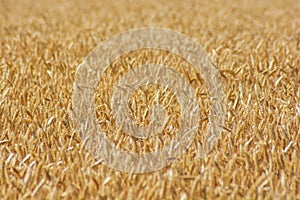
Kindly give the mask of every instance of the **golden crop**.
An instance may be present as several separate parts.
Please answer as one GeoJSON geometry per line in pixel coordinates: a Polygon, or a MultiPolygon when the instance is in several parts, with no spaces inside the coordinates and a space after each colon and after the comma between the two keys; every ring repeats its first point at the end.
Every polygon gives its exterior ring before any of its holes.
{"type": "MultiPolygon", "coordinates": [[[[0,199],[60,199],[218,199],[300,199],[300,4],[298,0],[276,1],[179,1],[131,1],[127,0],[79,1],[64,0],[45,1],[32,1],[0,0],[0,199]],[[186,71],[175,64],[183,61],[165,52],[146,50],[125,55],[115,62],[113,68],[108,69],[99,84],[95,103],[97,119],[110,140],[121,148],[137,152],[147,152],[167,144],[173,135],[173,131],[165,130],[162,138],[156,137],[143,141],[139,141],[122,133],[115,134],[115,126],[106,122],[112,120],[107,101],[111,95],[113,82],[129,68],[146,61],[166,62],[185,75],[196,90],[201,114],[199,132],[187,153],[179,157],[175,163],[159,171],[142,174],[130,174],[116,171],[104,165],[87,152],[71,117],[73,84],[78,66],[89,52],[99,43],[117,33],[140,27],[163,27],[184,33],[197,40],[211,56],[222,75],[226,94],[227,115],[226,124],[217,144],[206,157],[198,159],[197,149],[201,144],[202,133],[209,126],[208,119],[210,108],[208,92],[203,81],[193,72],[193,68],[187,64],[186,71]]],[[[129,102],[137,123],[148,123],[149,117],[145,111],[145,104],[155,100],[166,106],[171,115],[169,123],[177,127],[177,119],[180,114],[176,98],[173,99],[171,92],[157,86],[150,86],[135,92],[129,102]]]]}

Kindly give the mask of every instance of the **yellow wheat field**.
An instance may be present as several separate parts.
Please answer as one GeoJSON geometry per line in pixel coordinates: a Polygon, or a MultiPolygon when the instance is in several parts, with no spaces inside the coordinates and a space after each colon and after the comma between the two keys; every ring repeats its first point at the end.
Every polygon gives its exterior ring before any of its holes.
{"type": "MultiPolygon", "coordinates": [[[[300,2],[296,0],[278,1],[197,1],[163,0],[157,1],[93,0],[65,1],[61,0],[47,1],[32,1],[0,0],[0,199],[183,199],[300,199],[300,2]],[[164,27],[186,34],[199,42],[209,54],[220,71],[226,94],[226,123],[217,144],[206,157],[199,159],[197,150],[201,142],[201,135],[209,125],[208,118],[210,111],[209,97],[203,80],[195,75],[192,66],[188,66],[189,71],[181,71],[198,91],[197,96],[201,110],[199,122],[200,128],[195,140],[185,154],[181,155],[172,165],[155,172],[140,174],[130,174],[113,170],[94,158],[84,147],[83,142],[71,116],[73,85],[78,67],[84,58],[101,42],[115,34],[139,27],[164,27]]],[[[167,144],[173,135],[172,131],[164,130],[163,137],[138,142],[123,133],[115,137],[115,124],[105,123],[113,118],[105,106],[112,92],[111,84],[129,68],[150,60],[160,63],[166,57],[170,65],[182,59],[164,52],[155,50],[134,52],[123,56],[110,67],[100,81],[96,96],[95,107],[98,121],[108,138],[121,148],[139,153],[151,151],[167,144]]],[[[178,101],[171,98],[172,93],[157,86],[150,86],[137,91],[129,101],[137,123],[149,123],[149,116],[141,115],[156,94],[163,97],[156,102],[169,105],[168,110],[171,114],[169,123],[176,127],[179,114],[178,101]]]]}

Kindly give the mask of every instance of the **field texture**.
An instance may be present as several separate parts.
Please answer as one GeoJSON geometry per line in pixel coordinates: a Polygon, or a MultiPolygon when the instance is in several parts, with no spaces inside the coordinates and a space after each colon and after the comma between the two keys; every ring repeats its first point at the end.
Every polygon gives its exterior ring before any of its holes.
{"type": "MultiPolygon", "coordinates": [[[[185,199],[300,199],[300,5],[299,1],[182,1],[178,0],[142,1],[105,0],[101,1],[65,1],[61,0],[45,1],[28,1],[0,0],[0,199],[185,199]],[[100,125],[108,138],[120,148],[139,153],[149,152],[166,145],[175,134],[170,130],[163,130],[162,137],[154,137],[143,141],[135,139],[123,133],[118,133],[108,106],[114,82],[129,69],[146,62],[167,63],[183,74],[197,91],[197,96],[200,107],[199,131],[190,148],[171,165],[155,172],[140,174],[131,174],[113,170],[94,157],[86,149],[71,115],[73,86],[77,69],[85,57],[101,42],[118,33],[141,27],[160,27],[167,28],[186,34],[200,43],[211,57],[222,75],[226,96],[226,123],[216,145],[206,157],[199,159],[198,151],[203,138],[203,134],[209,125],[208,117],[210,113],[209,92],[201,78],[194,71],[193,67],[180,58],[160,50],[143,50],[129,53],[120,58],[106,70],[95,95],[95,112],[100,125]]],[[[155,85],[138,89],[128,101],[137,124],[149,124],[149,116],[145,110],[157,94],[160,98],[155,102],[165,105],[170,115],[169,125],[178,128],[179,105],[169,90],[155,85]]]]}

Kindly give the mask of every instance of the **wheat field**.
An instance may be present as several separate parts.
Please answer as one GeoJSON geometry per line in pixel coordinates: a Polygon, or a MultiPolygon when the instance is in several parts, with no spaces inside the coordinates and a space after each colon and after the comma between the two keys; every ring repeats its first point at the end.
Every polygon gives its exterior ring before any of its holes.
{"type": "MultiPolygon", "coordinates": [[[[207,1],[177,0],[171,1],[83,0],[73,1],[69,0],[35,1],[0,0],[0,199],[300,199],[300,3],[296,0],[276,1],[207,1]],[[185,34],[198,41],[211,57],[221,74],[226,96],[226,123],[217,143],[210,153],[203,158],[198,158],[197,148],[201,141],[201,135],[209,125],[208,117],[210,112],[208,93],[203,81],[195,75],[192,66],[188,66],[189,71],[182,71],[198,90],[197,96],[201,111],[200,128],[190,148],[171,165],[153,173],[131,174],[111,169],[87,151],[71,116],[73,86],[77,69],[87,55],[101,42],[118,33],[141,27],[159,27],[168,28],[185,34]]],[[[111,96],[113,82],[131,67],[125,60],[134,59],[134,65],[151,60],[158,62],[167,56],[171,65],[179,60],[166,52],[156,51],[140,51],[126,55],[114,63],[99,82],[95,103],[97,118],[109,139],[128,151],[143,152],[151,151],[159,139],[159,148],[167,144],[173,135],[172,131],[164,130],[164,137],[143,141],[133,148],[135,140],[125,135],[114,137],[116,127],[103,122],[112,118],[104,104],[111,96]]],[[[163,92],[159,86],[150,86],[137,91],[129,101],[130,105],[137,109],[132,113],[136,118],[138,123],[148,123],[149,117],[142,117],[147,102],[158,92],[163,98],[158,102],[164,104],[164,99],[170,99],[170,91],[163,92]]],[[[170,121],[176,127],[178,115],[178,102],[174,99],[168,108],[171,114],[170,121]]]]}

